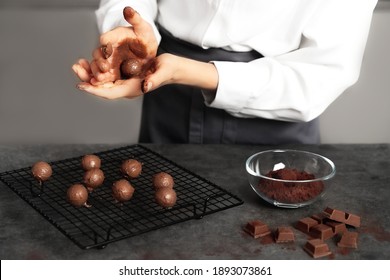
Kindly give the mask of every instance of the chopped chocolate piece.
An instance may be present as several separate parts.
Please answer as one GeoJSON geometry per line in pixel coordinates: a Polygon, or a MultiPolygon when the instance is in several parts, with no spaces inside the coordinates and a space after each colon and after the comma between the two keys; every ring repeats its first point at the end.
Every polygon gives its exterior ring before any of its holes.
{"type": "Polygon", "coordinates": [[[327,221],[326,224],[327,225],[331,227],[332,229],[334,234],[337,234],[345,232],[347,229],[346,230],[346,225],[344,223],[333,221],[327,221]]]}
{"type": "Polygon", "coordinates": [[[317,225],[312,227],[309,234],[314,238],[320,239],[324,241],[334,236],[334,233],[332,227],[329,226],[324,224],[319,224],[317,225]]]}
{"type": "Polygon", "coordinates": [[[356,227],[360,227],[360,217],[354,214],[344,212],[339,210],[334,209],[327,207],[323,212],[329,219],[340,222],[356,227]]]}
{"type": "Polygon", "coordinates": [[[309,233],[310,229],[314,226],[319,224],[320,223],[316,220],[312,218],[308,217],[307,217],[298,221],[295,227],[299,230],[305,233],[309,233]]]}
{"type": "Polygon", "coordinates": [[[326,256],[331,254],[328,245],[321,240],[319,239],[311,239],[313,240],[308,240],[304,247],[303,248],[308,254],[314,258],[318,258],[326,256]]]}
{"type": "Polygon", "coordinates": [[[293,242],[295,241],[294,233],[290,227],[280,227],[276,229],[275,241],[276,243],[293,242]]]}
{"type": "Polygon", "coordinates": [[[338,247],[351,248],[357,248],[357,243],[358,233],[356,232],[345,231],[342,235],[340,240],[337,244],[338,247]]]}
{"type": "Polygon", "coordinates": [[[271,232],[266,224],[258,220],[255,220],[248,222],[243,230],[255,238],[257,238],[265,236],[270,234],[271,232]]]}
{"type": "Polygon", "coordinates": [[[311,216],[311,218],[317,221],[321,224],[321,223],[325,223],[328,219],[326,215],[323,213],[317,213],[319,214],[315,214],[311,216]]]}

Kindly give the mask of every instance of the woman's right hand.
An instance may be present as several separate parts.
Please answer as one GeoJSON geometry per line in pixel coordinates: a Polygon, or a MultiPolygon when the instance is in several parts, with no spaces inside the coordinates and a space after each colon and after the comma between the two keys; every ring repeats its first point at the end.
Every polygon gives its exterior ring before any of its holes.
{"type": "Polygon", "coordinates": [[[131,26],[127,27],[118,27],[101,35],[100,40],[101,46],[97,48],[93,51],[93,58],[88,69],[83,65],[79,63],[74,64],[72,68],[81,81],[85,82],[88,82],[93,85],[101,85],[108,82],[114,82],[121,79],[120,67],[121,59],[119,56],[118,47],[126,41],[132,42],[129,46],[129,50],[142,61],[146,62],[156,56],[158,45],[152,26],[141,17],[135,10],[130,7],[126,7],[123,11],[123,15],[125,19],[131,26]],[[87,77],[91,78],[87,81],[86,76],[87,77]]]}

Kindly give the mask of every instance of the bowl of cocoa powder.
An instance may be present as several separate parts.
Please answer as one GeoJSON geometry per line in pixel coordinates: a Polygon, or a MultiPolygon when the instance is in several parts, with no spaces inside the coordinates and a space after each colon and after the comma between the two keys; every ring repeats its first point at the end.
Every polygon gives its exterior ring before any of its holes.
{"type": "Polygon", "coordinates": [[[246,169],[249,182],[253,190],[264,200],[278,207],[291,208],[298,208],[311,204],[323,196],[329,187],[330,183],[336,172],[335,164],[329,159],[321,155],[306,151],[294,150],[266,150],[255,154],[249,157],[246,162],[246,169]]]}

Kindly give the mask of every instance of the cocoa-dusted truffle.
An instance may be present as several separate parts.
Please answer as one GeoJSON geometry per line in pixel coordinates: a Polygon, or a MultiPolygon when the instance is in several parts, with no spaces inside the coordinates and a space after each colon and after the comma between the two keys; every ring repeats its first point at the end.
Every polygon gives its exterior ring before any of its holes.
{"type": "Polygon", "coordinates": [[[123,175],[127,176],[132,179],[138,177],[142,171],[142,163],[134,159],[128,159],[123,162],[121,166],[121,171],[123,174],[123,175]]]}
{"type": "Polygon", "coordinates": [[[157,189],[155,193],[155,199],[157,203],[161,206],[165,208],[169,208],[174,206],[176,202],[177,198],[176,192],[171,188],[159,188],[161,189],[157,189]]]}
{"type": "Polygon", "coordinates": [[[88,206],[86,202],[87,202],[88,198],[88,192],[86,188],[81,184],[75,184],[71,186],[70,186],[67,191],[67,199],[69,203],[76,207],[87,206],[88,206]]]}
{"type": "Polygon", "coordinates": [[[36,162],[32,167],[31,171],[33,176],[41,183],[47,180],[51,177],[52,173],[52,169],[51,166],[47,162],[39,161],[40,162],[36,162]]]}
{"type": "Polygon", "coordinates": [[[156,190],[160,189],[161,188],[168,188],[172,189],[174,186],[174,182],[173,177],[169,174],[165,172],[159,172],[153,176],[153,185],[156,190]]]}
{"type": "Polygon", "coordinates": [[[100,168],[101,166],[101,161],[99,157],[95,155],[86,155],[84,156],[83,157],[81,163],[82,164],[82,168],[87,171],[88,170],[95,168],[100,168]]]}
{"type": "Polygon", "coordinates": [[[135,190],[133,186],[130,183],[130,182],[124,179],[122,179],[113,183],[112,188],[112,192],[114,199],[118,201],[119,202],[123,202],[127,201],[131,199],[133,195],[135,190]]]}
{"type": "Polygon", "coordinates": [[[104,174],[102,170],[97,168],[95,168],[90,170],[89,170],[84,173],[83,181],[90,192],[101,185],[102,185],[105,178],[104,174]]]}

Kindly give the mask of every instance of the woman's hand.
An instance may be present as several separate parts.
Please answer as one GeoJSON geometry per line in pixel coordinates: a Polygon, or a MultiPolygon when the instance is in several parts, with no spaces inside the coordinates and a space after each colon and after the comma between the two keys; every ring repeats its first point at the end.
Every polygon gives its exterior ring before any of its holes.
{"type": "Polygon", "coordinates": [[[93,60],[89,64],[85,59],[81,59],[71,67],[76,75],[85,83],[89,83],[96,86],[110,82],[115,83],[122,78],[120,67],[124,55],[124,51],[128,51],[129,54],[137,59],[144,64],[149,63],[156,56],[158,44],[151,25],[142,19],[142,18],[135,10],[130,7],[126,7],[123,11],[123,15],[125,19],[132,26],[128,27],[118,27],[101,35],[100,39],[101,47],[96,48],[93,52],[93,60]]]}
{"type": "Polygon", "coordinates": [[[87,78],[77,86],[78,88],[94,95],[108,99],[127,98],[133,98],[156,89],[164,85],[173,84],[180,84],[194,86],[212,91],[216,90],[218,83],[218,74],[214,65],[210,63],[206,63],[166,53],[156,57],[155,64],[156,69],[154,73],[147,75],[144,80],[138,78],[134,78],[127,80],[118,80],[114,82],[108,82],[97,85],[93,85],[87,81],[92,74],[88,68],[90,68],[87,61],[78,62],[80,66],[84,65],[82,75],[78,76],[87,78]]]}

